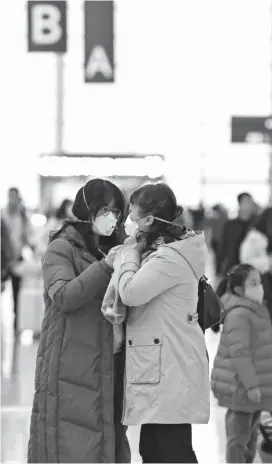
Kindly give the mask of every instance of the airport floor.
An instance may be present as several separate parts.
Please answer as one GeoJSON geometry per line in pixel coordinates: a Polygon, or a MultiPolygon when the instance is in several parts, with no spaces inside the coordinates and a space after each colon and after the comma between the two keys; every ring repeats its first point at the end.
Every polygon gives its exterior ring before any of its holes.
{"type": "MultiPolygon", "coordinates": [[[[2,297],[1,340],[1,386],[1,463],[8,464],[26,462],[26,458],[29,428],[29,421],[32,402],[34,382],[34,375],[37,347],[37,343],[32,341],[30,334],[26,331],[18,341],[13,338],[12,327],[11,290],[8,286],[2,297]]],[[[209,425],[193,426],[193,437],[195,450],[200,463],[216,464],[225,462],[225,443],[224,420],[225,411],[218,407],[212,396],[211,401],[211,417],[209,425]]],[[[138,452],[139,427],[131,427],[128,431],[132,452],[132,459],[135,464],[141,462],[138,452]]],[[[208,330],[206,336],[211,365],[212,365],[218,344],[219,336],[208,330]]],[[[35,290],[29,288],[24,292],[23,303],[26,314],[31,313],[30,309],[33,303],[33,298],[40,299],[40,295],[35,294],[35,290]]],[[[28,325],[34,321],[28,321],[28,325]]],[[[255,462],[260,462],[258,458],[255,462]]]]}

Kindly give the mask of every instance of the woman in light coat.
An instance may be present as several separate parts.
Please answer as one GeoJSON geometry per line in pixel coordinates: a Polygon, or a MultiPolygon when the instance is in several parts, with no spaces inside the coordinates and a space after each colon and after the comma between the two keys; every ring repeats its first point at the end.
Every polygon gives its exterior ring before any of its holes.
{"type": "Polygon", "coordinates": [[[200,277],[204,275],[207,250],[203,233],[194,233],[172,223],[182,212],[171,189],[163,184],[144,186],[131,195],[130,218],[135,224],[137,241],[129,245],[124,246],[118,254],[119,270],[118,291],[122,303],[128,307],[126,330],[126,359],[125,392],[123,415],[123,425],[141,425],[140,452],[144,463],[198,462],[193,450],[191,423],[205,424],[209,421],[210,407],[209,372],[204,335],[197,320],[198,284],[200,277]]]}

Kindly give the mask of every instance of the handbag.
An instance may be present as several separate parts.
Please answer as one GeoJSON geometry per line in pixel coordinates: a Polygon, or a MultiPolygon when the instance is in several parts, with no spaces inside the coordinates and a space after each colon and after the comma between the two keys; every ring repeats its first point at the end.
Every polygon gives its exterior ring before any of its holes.
{"type": "Polygon", "coordinates": [[[179,252],[179,254],[183,257],[190,267],[198,281],[198,301],[197,306],[198,322],[204,334],[207,329],[208,329],[218,325],[221,320],[222,305],[220,300],[213,288],[208,282],[208,278],[204,275],[199,280],[191,264],[187,258],[179,252]]]}

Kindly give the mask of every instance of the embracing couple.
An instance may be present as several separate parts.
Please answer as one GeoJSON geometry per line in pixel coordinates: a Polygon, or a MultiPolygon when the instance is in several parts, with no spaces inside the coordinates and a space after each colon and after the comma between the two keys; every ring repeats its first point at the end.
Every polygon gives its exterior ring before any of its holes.
{"type": "Polygon", "coordinates": [[[144,463],[197,462],[192,443],[192,423],[205,424],[209,421],[210,405],[209,371],[204,335],[197,321],[198,281],[204,275],[207,252],[204,234],[187,230],[179,225],[182,208],[178,206],[173,191],[166,184],[146,185],[133,193],[130,199],[130,223],[136,227],[129,239],[123,232],[127,208],[123,194],[115,185],[105,180],[93,179],[79,190],[74,201],[73,213],[77,220],[68,222],[52,236],[42,261],[44,288],[45,313],[37,358],[35,388],[28,455],[28,463],[131,463],[131,454],[126,432],[128,425],[141,425],[140,452],[144,463]],[[120,309],[123,318],[117,323],[107,315],[107,301],[114,317],[120,309]],[[113,299],[105,301],[111,287],[113,299]]]}

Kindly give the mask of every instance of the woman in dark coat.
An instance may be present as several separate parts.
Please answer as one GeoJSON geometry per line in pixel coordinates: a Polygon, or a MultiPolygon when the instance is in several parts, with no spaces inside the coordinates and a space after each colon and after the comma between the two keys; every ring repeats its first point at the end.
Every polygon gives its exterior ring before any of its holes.
{"type": "Polygon", "coordinates": [[[95,463],[130,462],[130,451],[125,428],[121,424],[123,369],[123,351],[113,355],[113,339],[112,326],[103,317],[101,311],[102,301],[113,271],[113,264],[118,247],[123,242],[120,230],[123,223],[125,207],[125,200],[120,190],[110,182],[98,179],[89,181],[77,194],[72,211],[78,221],[67,223],[51,239],[42,262],[44,286],[45,313],[37,359],[34,402],[32,414],[28,458],[29,463],[95,463]]]}

